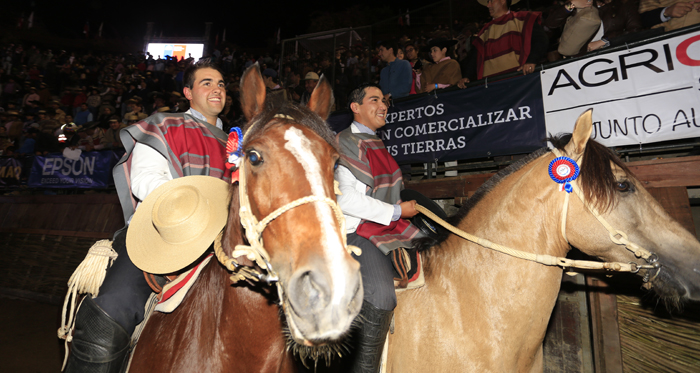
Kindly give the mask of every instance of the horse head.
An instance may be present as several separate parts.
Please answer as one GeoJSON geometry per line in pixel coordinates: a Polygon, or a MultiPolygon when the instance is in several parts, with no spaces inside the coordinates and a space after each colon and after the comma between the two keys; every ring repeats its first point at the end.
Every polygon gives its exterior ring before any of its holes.
{"type": "Polygon", "coordinates": [[[569,157],[580,163],[580,182],[583,199],[572,197],[567,217],[566,234],[570,244],[589,254],[606,260],[626,263],[633,262],[641,269],[638,273],[651,283],[659,295],[672,305],[684,300],[700,301],[700,244],[697,239],[670,216],[612,151],[594,141],[589,141],[592,130],[592,109],[579,116],[569,143],[557,145],[569,157]],[[613,234],[594,216],[596,210],[613,229],[613,234]]]}
{"type": "MultiPolygon", "coordinates": [[[[278,277],[278,292],[291,338],[302,346],[319,346],[339,339],[345,335],[360,310],[363,294],[359,265],[346,250],[344,220],[336,201],[333,173],[339,158],[333,134],[324,121],[329,114],[332,103],[332,90],[326,79],[321,79],[312,95],[307,108],[279,101],[267,93],[257,64],[245,71],[241,81],[241,106],[248,123],[244,139],[241,172],[241,184],[233,194],[246,193],[252,215],[264,225],[261,229],[261,239],[269,256],[269,263],[278,277]]],[[[231,215],[238,215],[235,207],[232,202],[231,215]]],[[[229,237],[229,247],[234,245],[235,237],[229,237]]]]}

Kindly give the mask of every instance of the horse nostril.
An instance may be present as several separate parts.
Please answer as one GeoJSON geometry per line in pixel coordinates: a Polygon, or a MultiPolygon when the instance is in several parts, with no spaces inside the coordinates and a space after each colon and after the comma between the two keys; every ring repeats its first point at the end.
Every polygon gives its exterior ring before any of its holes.
{"type": "Polygon", "coordinates": [[[324,309],[327,305],[329,292],[325,279],[312,271],[306,271],[299,276],[294,287],[295,293],[290,295],[295,301],[297,307],[300,307],[306,311],[312,311],[324,309]]]}

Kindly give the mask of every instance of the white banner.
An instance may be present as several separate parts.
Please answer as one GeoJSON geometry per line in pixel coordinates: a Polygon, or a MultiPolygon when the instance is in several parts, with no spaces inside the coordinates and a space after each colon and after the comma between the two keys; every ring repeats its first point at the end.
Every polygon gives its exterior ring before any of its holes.
{"type": "Polygon", "coordinates": [[[700,137],[700,31],[690,33],[636,47],[600,55],[541,71],[541,83],[547,132],[553,134],[564,132],[572,132],[575,121],[580,114],[589,108],[593,108],[594,128],[592,138],[609,147],[613,146],[642,144],[686,138],[700,137]]]}

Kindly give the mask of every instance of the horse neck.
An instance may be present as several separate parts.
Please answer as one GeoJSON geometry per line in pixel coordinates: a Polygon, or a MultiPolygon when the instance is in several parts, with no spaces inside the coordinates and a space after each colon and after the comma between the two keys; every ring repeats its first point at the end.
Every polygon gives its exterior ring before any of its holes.
{"type": "MultiPolygon", "coordinates": [[[[564,200],[564,192],[559,192],[557,184],[548,177],[546,163],[550,159],[545,155],[532,161],[503,179],[497,184],[474,206],[458,225],[461,230],[504,246],[531,253],[565,256],[569,247],[561,232],[561,216],[564,200]]],[[[513,282],[522,283],[526,281],[545,281],[558,289],[561,278],[561,269],[547,266],[510,256],[470,242],[452,234],[442,245],[429,251],[426,255],[426,276],[443,278],[451,276],[458,282],[468,284],[472,281],[484,282],[487,278],[501,282],[493,274],[508,274],[513,282]],[[477,276],[467,280],[466,276],[477,276]]]]}

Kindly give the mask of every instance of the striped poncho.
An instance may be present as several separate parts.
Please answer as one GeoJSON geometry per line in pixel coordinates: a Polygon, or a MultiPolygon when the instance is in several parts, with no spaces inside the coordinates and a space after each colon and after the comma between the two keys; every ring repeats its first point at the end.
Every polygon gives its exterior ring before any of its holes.
{"type": "Polygon", "coordinates": [[[477,35],[472,42],[478,52],[477,71],[478,79],[494,75],[515,71],[526,62],[531,50],[532,33],[535,23],[541,23],[541,13],[535,12],[520,11],[518,12],[509,12],[504,15],[493,20],[485,25],[477,35]]]}
{"type": "Polygon", "coordinates": [[[138,202],[131,192],[131,182],[130,178],[132,154],[136,142],[148,145],[157,151],[168,160],[170,171],[173,178],[194,175],[206,175],[216,177],[228,181],[230,177],[230,171],[225,168],[225,149],[227,137],[223,131],[188,114],[182,113],[157,113],[122,130],[119,137],[127,151],[114,168],[113,173],[114,180],[124,215],[125,221],[129,221],[134,212],[138,202]]]}
{"type": "MultiPolygon", "coordinates": [[[[402,174],[398,165],[388,152],[383,143],[377,136],[363,133],[353,133],[351,126],[337,135],[340,148],[341,157],[340,161],[342,165],[348,168],[357,179],[368,186],[367,195],[389,204],[396,204],[401,202],[400,193],[403,188],[402,174]]],[[[360,236],[368,239],[381,251],[386,254],[399,247],[410,248],[412,239],[422,236],[420,230],[405,219],[399,219],[385,226],[374,222],[363,220],[355,232],[360,236]]]]}

